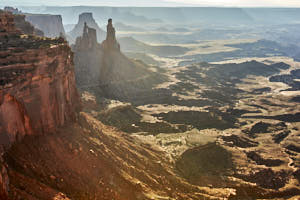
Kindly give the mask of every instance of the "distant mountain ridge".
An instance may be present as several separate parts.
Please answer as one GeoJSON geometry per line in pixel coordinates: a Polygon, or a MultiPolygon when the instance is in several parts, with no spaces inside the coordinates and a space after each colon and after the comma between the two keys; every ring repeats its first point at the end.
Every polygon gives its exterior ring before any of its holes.
{"type": "Polygon", "coordinates": [[[300,18],[300,8],[232,8],[210,7],[131,7],[102,7],[80,6],[74,7],[19,7],[26,12],[39,12],[53,14],[62,14],[65,24],[69,24],[76,23],[73,16],[85,12],[91,12],[94,14],[96,21],[103,21],[108,18],[113,17],[116,21],[123,22],[130,22],[131,24],[135,24],[169,22],[181,24],[184,23],[208,23],[206,24],[215,23],[242,23],[242,24],[255,22],[264,24],[265,23],[277,24],[280,23],[290,23],[296,21],[300,18]]]}

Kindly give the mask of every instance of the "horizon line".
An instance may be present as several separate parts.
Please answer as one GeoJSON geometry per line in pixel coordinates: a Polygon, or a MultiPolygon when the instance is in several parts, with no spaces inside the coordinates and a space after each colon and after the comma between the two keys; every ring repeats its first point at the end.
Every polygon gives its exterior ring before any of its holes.
{"type": "Polygon", "coordinates": [[[130,6],[122,5],[118,6],[116,5],[112,6],[108,5],[66,5],[31,5],[33,6],[27,5],[13,5],[15,6],[9,5],[1,5],[1,3],[0,2],[1,7],[5,8],[6,7],[12,7],[16,8],[21,7],[62,7],[100,7],[123,8],[121,7],[126,8],[271,8],[285,8],[296,9],[300,8],[300,5],[299,7],[291,6],[219,6],[201,5],[197,6],[193,5],[171,6],[130,6]]]}

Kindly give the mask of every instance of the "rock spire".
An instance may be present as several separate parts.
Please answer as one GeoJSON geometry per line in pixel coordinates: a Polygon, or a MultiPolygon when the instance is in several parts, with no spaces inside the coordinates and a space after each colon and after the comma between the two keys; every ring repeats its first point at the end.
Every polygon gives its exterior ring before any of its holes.
{"type": "Polygon", "coordinates": [[[107,29],[107,33],[106,40],[103,41],[102,45],[105,51],[106,50],[112,51],[112,50],[116,51],[120,51],[120,46],[116,39],[115,31],[115,27],[114,29],[112,22],[112,19],[110,19],[108,20],[107,29]]]}

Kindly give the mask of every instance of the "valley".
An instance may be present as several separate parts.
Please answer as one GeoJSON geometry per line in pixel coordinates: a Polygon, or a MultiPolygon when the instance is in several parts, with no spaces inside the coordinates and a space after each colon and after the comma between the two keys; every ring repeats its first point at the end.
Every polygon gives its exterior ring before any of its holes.
{"type": "Polygon", "coordinates": [[[193,9],[124,8],[92,7],[21,7],[25,17],[19,9],[16,15],[0,10],[0,123],[0,199],[84,200],[91,199],[134,199],[138,200],[155,199],[226,199],[230,200],[279,199],[295,200],[300,198],[300,75],[298,22],[292,22],[293,27],[286,20],[299,15],[295,12],[282,18],[274,14],[274,10],[221,8],[197,8],[207,14],[199,14],[193,9]],[[40,14],[44,20],[54,21],[52,36],[37,19],[40,14]],[[271,17],[260,21],[256,19],[265,11],[271,17]],[[284,25],[271,23],[269,19],[276,16],[284,25]],[[157,17],[150,13],[157,10],[157,17]]]}

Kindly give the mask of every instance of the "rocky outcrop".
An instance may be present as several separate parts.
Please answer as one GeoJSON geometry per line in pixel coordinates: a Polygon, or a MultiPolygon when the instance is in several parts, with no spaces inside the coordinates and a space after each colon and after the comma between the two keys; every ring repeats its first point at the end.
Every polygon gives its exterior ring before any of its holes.
{"type": "Polygon", "coordinates": [[[27,134],[40,133],[46,133],[54,131],[57,127],[65,124],[65,122],[75,117],[75,109],[78,102],[73,69],[73,56],[71,51],[66,42],[61,39],[54,40],[41,38],[36,38],[33,36],[22,37],[16,33],[16,31],[11,24],[7,24],[7,39],[1,39],[2,41],[0,56],[0,121],[1,126],[0,133],[1,137],[7,139],[0,142],[6,146],[27,134]]]}
{"type": "MultiPolygon", "coordinates": [[[[73,55],[69,46],[62,38],[56,39],[50,39],[38,37],[31,35],[24,36],[15,26],[14,19],[16,18],[11,13],[0,11],[0,39],[1,43],[0,52],[0,152],[1,154],[16,141],[20,141],[25,135],[42,134],[53,132],[59,127],[76,118],[76,112],[80,105],[75,83],[75,77],[73,67],[73,55]]],[[[7,178],[5,166],[0,163],[0,196],[7,194],[7,178]]]]}
{"type": "MultiPolygon", "coordinates": [[[[70,39],[74,41],[83,34],[82,33],[82,32],[85,26],[85,24],[86,22],[87,26],[96,30],[97,38],[98,42],[102,42],[105,38],[105,31],[102,30],[98,25],[93,17],[92,13],[83,13],[79,15],[79,20],[78,22],[72,31],[71,31],[67,34],[71,37],[70,39]]],[[[71,40],[70,42],[72,42],[71,40]]]]}
{"type": "Polygon", "coordinates": [[[285,130],[283,131],[273,135],[273,141],[278,144],[284,140],[287,136],[290,136],[288,135],[292,132],[289,130],[285,130]]]}
{"type": "Polygon", "coordinates": [[[44,36],[44,35],[43,31],[40,30],[36,28],[31,24],[25,20],[25,15],[21,15],[19,14],[17,15],[13,15],[15,16],[14,21],[15,21],[15,25],[18,29],[22,31],[22,33],[29,35],[44,36]]]}
{"type": "Polygon", "coordinates": [[[106,40],[103,41],[101,45],[103,50],[103,56],[100,71],[100,81],[103,86],[101,89],[104,95],[109,98],[117,99],[123,101],[129,101],[131,102],[137,99],[136,97],[140,96],[143,92],[147,91],[151,91],[153,86],[164,81],[163,75],[154,72],[150,70],[148,66],[141,62],[137,62],[129,59],[120,51],[120,46],[116,39],[115,30],[112,24],[112,20],[109,18],[107,28],[107,35],[106,40]]]}
{"type": "Polygon", "coordinates": [[[100,70],[101,63],[103,52],[101,47],[99,43],[97,43],[97,36],[96,29],[90,28],[85,22],[83,31],[81,36],[76,39],[76,43],[71,47],[74,52],[74,57],[76,80],[77,85],[79,88],[97,84],[99,84],[100,70]]]}
{"type": "Polygon", "coordinates": [[[61,43],[57,41],[47,41],[50,43],[41,42],[41,45],[46,45],[47,47],[36,49],[27,49],[21,52],[12,52],[15,51],[22,51],[21,46],[17,49],[9,50],[2,52],[2,55],[8,54],[7,59],[1,59],[0,64],[1,77],[0,78],[0,120],[1,124],[0,135],[7,139],[0,142],[6,146],[28,134],[53,132],[58,126],[62,126],[68,121],[75,118],[75,109],[78,103],[77,95],[74,76],[72,56],[70,49],[66,43],[61,43]]]}
{"type": "Polygon", "coordinates": [[[279,131],[284,130],[288,127],[287,126],[284,122],[281,122],[276,124],[272,124],[260,121],[252,126],[248,133],[250,137],[256,137],[257,134],[265,133],[269,133],[279,131]]]}
{"type": "Polygon", "coordinates": [[[74,49],[80,51],[89,50],[93,50],[97,45],[97,34],[95,29],[88,27],[86,21],[84,24],[83,32],[82,36],[78,37],[76,40],[75,46],[73,46],[77,49],[74,49]]]}
{"type": "Polygon", "coordinates": [[[26,20],[32,24],[38,29],[39,29],[45,33],[43,34],[47,37],[53,38],[58,37],[62,34],[66,35],[65,34],[65,31],[63,26],[62,19],[61,15],[56,15],[36,14],[25,14],[26,16],[26,20]]]}
{"type": "Polygon", "coordinates": [[[7,5],[4,9],[4,11],[9,12],[10,12],[15,15],[20,14],[22,14],[22,12],[17,8],[12,7],[8,6],[7,5]]]}
{"type": "Polygon", "coordinates": [[[31,24],[27,21],[25,20],[25,16],[21,11],[16,8],[10,7],[5,7],[4,10],[6,12],[12,13],[14,17],[14,19],[15,27],[20,30],[21,30],[21,32],[25,34],[30,35],[44,36],[44,33],[40,30],[36,28],[31,24]]]}
{"type": "MultiPolygon", "coordinates": [[[[138,92],[144,92],[145,88],[152,89],[153,84],[160,83],[162,80],[162,75],[149,70],[147,66],[143,63],[134,61],[127,58],[120,50],[120,46],[116,39],[116,34],[111,19],[109,19],[107,27],[107,35],[105,40],[101,44],[101,45],[96,42],[94,29],[87,23],[82,27],[81,34],[83,36],[78,37],[75,44],[72,48],[75,54],[74,59],[75,65],[77,86],[81,89],[89,89],[103,97],[114,98],[121,100],[128,100],[129,96],[133,100],[139,95],[138,92]]],[[[91,14],[82,14],[79,21],[81,21],[87,18],[87,16],[91,16],[91,14]]]]}
{"type": "Polygon", "coordinates": [[[268,167],[280,166],[281,165],[284,163],[282,160],[278,159],[272,159],[264,158],[259,154],[253,151],[249,151],[251,152],[246,152],[247,157],[255,162],[259,165],[264,165],[268,167]]]}
{"type": "Polygon", "coordinates": [[[106,41],[105,39],[102,43],[102,46],[105,52],[106,51],[120,51],[120,46],[116,39],[115,30],[115,29],[112,24],[112,19],[109,19],[108,21],[107,28],[107,32],[106,41]]]}
{"type": "Polygon", "coordinates": [[[280,188],[284,187],[285,185],[288,181],[289,177],[287,172],[283,170],[278,171],[274,171],[270,168],[264,168],[262,169],[257,169],[249,174],[246,175],[246,174],[239,175],[239,177],[245,180],[250,182],[255,183],[260,186],[264,188],[270,189],[274,189],[278,190],[280,188]]]}
{"type": "Polygon", "coordinates": [[[245,148],[254,147],[258,146],[258,142],[253,141],[245,137],[235,135],[232,135],[228,136],[223,136],[221,137],[223,141],[225,141],[228,146],[232,147],[236,146],[241,148],[245,148]]]}
{"type": "MultiPolygon", "coordinates": [[[[9,35],[13,36],[21,33],[20,32],[20,31],[16,29],[14,19],[14,15],[13,15],[9,12],[5,12],[1,10],[0,11],[0,37],[6,36],[9,35]]],[[[2,44],[1,47],[2,49],[2,44]]]]}

